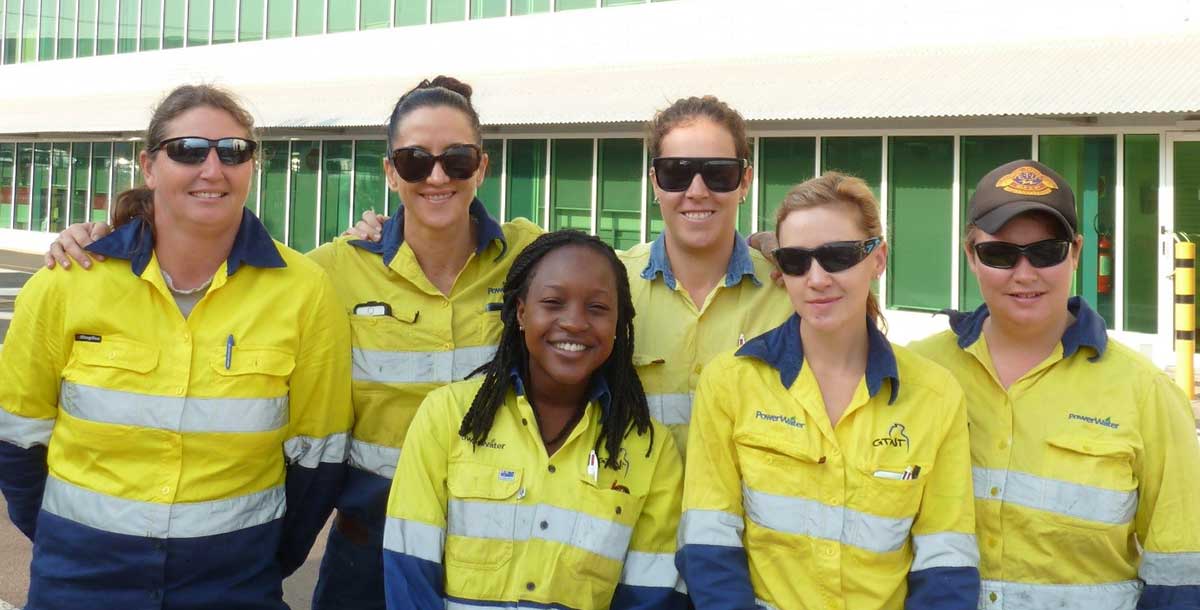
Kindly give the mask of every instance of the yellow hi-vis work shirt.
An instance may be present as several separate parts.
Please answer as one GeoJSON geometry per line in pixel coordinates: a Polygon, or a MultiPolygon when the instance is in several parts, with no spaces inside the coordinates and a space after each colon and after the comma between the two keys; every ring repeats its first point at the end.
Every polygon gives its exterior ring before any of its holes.
{"type": "Polygon", "coordinates": [[[977,519],[983,589],[979,608],[1014,610],[1050,608],[1081,609],[1200,608],[1200,448],[1190,407],[1184,396],[1151,362],[1121,344],[1108,341],[1104,320],[1081,299],[1072,298],[1068,307],[1076,318],[1053,353],[1006,389],[1000,385],[982,329],[989,312],[984,305],[971,314],[951,317],[953,329],[914,343],[911,348],[946,366],[962,385],[969,409],[977,519]]]}
{"type": "Polygon", "coordinates": [[[390,495],[384,545],[384,572],[389,610],[516,608],[679,610],[686,607],[673,561],[682,487],[682,463],[671,436],[659,423],[653,423],[653,447],[650,434],[629,433],[623,440],[617,471],[600,464],[588,468],[600,431],[600,423],[611,397],[602,379],[594,379],[590,402],[581,420],[553,456],[547,456],[532,407],[524,395],[519,377],[514,371],[506,401],[498,410],[487,441],[478,447],[459,435],[460,425],[483,381],[482,376],[433,391],[422,405],[412,425],[390,495]]]}
{"type": "Polygon", "coordinates": [[[890,343],[870,321],[867,371],[842,418],[831,428],[818,382],[804,360],[799,317],[794,315],[781,326],[716,359],[705,368],[697,391],[688,451],[678,565],[697,609],[974,609],[979,590],[966,413],[961,390],[945,369],[890,343]]]}
{"type": "Polygon", "coordinates": [[[285,608],[280,595],[281,579],[302,564],[331,510],[342,480],[350,419],[349,326],[325,274],[310,260],[272,240],[258,219],[246,210],[227,262],[218,269],[207,291],[185,320],[163,278],[150,231],[137,219],[87,248],[109,257],[89,271],[41,270],[22,289],[0,359],[0,484],[14,522],[34,541],[29,608],[285,608]]]}
{"type": "Polygon", "coordinates": [[[374,531],[382,527],[388,490],[409,425],[420,403],[431,390],[464,377],[491,358],[500,335],[500,307],[504,280],[514,257],[543,231],[523,218],[501,225],[492,219],[477,199],[470,207],[478,237],[476,250],[457,278],[449,296],[443,295],[425,276],[410,246],[403,239],[403,210],[385,223],[380,243],[343,239],[324,245],[308,255],[329,273],[350,320],[353,344],[353,396],[355,423],[351,441],[347,482],[337,508],[365,521],[374,531]]]}
{"type": "Polygon", "coordinates": [[[791,314],[792,307],[786,291],[773,286],[770,278],[773,267],[760,253],[749,248],[740,234],[735,240],[725,279],[712,290],[703,303],[694,303],[689,294],[675,278],[667,255],[664,235],[652,243],[640,245],[618,255],[627,269],[635,312],[635,363],[653,416],[671,430],[681,451],[685,451],[693,396],[702,368],[718,354],[739,347],[747,340],[777,326],[791,314]]]}

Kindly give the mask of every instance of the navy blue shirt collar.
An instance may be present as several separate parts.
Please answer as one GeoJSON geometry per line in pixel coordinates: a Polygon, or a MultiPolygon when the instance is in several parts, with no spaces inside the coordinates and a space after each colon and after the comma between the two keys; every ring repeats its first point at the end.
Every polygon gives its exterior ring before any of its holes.
{"type": "MultiPolygon", "coordinates": [[[[354,246],[381,255],[385,265],[390,265],[404,241],[404,210],[402,204],[389,220],[384,223],[381,234],[381,238],[378,243],[367,240],[353,240],[348,243],[354,246]]],[[[480,254],[494,241],[500,241],[501,251],[497,259],[503,256],[507,249],[507,243],[500,224],[492,218],[480,200],[476,197],[469,206],[469,213],[476,223],[478,229],[477,233],[476,254],[480,254]]]]}
{"type": "MultiPolygon", "coordinates": [[[[800,329],[801,318],[794,313],[780,326],[749,341],[736,352],[737,356],[756,358],[768,364],[779,371],[781,381],[784,387],[790,388],[802,370],[804,357],[800,329]]],[[[900,384],[897,363],[890,343],[874,323],[866,319],[868,335],[868,356],[865,376],[869,395],[873,397],[881,390],[883,379],[891,379],[891,391],[888,404],[893,404],[898,397],[900,384]]]]}
{"type": "MultiPolygon", "coordinates": [[[[747,242],[741,235],[735,233],[735,239],[725,278],[725,287],[734,287],[748,275],[756,287],[762,284],[756,276],[753,263],[747,242]]],[[[652,281],[658,274],[662,276],[664,282],[670,289],[675,290],[677,285],[666,250],[664,232],[651,245],[649,261],[641,273],[641,278],[652,281]]]]}
{"type": "MultiPolygon", "coordinates": [[[[587,395],[588,402],[597,401],[601,408],[602,420],[608,415],[611,402],[611,392],[606,380],[602,374],[592,374],[587,395]]],[[[517,367],[513,367],[509,373],[514,391],[519,397],[526,394],[524,381],[517,367]]]]}
{"type": "MultiPolygon", "coordinates": [[[[258,218],[247,209],[243,209],[242,219],[227,260],[227,275],[232,276],[243,264],[261,268],[281,268],[287,266],[269,233],[258,218]]],[[[130,260],[133,273],[140,276],[149,264],[154,248],[154,235],[141,218],[136,218],[85,248],[89,251],[109,257],[130,260]]]]}
{"type": "MultiPolygon", "coordinates": [[[[1075,317],[1074,322],[1065,330],[1061,339],[1064,359],[1071,357],[1082,347],[1089,347],[1097,353],[1088,359],[1094,363],[1103,356],[1107,346],[1107,335],[1106,324],[1102,316],[1093,310],[1083,298],[1076,296],[1068,300],[1067,310],[1075,317]]],[[[977,341],[982,333],[984,322],[990,314],[985,303],[970,313],[947,310],[943,312],[949,315],[951,328],[958,338],[957,342],[960,348],[966,349],[977,341]]]]}

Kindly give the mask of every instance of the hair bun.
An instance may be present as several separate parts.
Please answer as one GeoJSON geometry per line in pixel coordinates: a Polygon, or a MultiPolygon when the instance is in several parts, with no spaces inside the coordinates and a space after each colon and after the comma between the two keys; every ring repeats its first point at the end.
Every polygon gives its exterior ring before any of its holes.
{"type": "Polygon", "coordinates": [[[439,75],[431,80],[422,81],[421,88],[432,87],[440,87],[452,91],[461,95],[470,102],[473,91],[471,86],[453,77],[443,75],[439,75]]]}

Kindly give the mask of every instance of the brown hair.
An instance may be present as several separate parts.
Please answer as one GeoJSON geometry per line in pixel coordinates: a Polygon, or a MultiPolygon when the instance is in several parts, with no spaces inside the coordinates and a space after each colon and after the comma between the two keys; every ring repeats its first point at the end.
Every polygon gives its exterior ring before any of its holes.
{"type": "Polygon", "coordinates": [[[746,126],[742,115],[724,102],[712,95],[707,95],[702,97],[690,97],[677,100],[667,108],[656,113],[648,125],[648,134],[650,158],[658,157],[661,153],[661,143],[664,137],[675,128],[701,118],[706,118],[726,128],[733,137],[737,157],[750,161],[750,146],[746,134],[746,126]]]}
{"type": "MultiPolygon", "coordinates": [[[[176,88],[160,101],[154,110],[143,143],[148,154],[155,155],[158,147],[165,138],[169,123],[189,110],[199,107],[209,107],[227,112],[238,124],[245,128],[247,137],[255,139],[253,116],[243,108],[231,93],[215,86],[202,84],[198,85],[183,85],[176,88]]],[[[140,217],[153,232],[153,190],[143,184],[119,193],[112,210],[112,226],[116,228],[140,217]]]]}
{"type": "MultiPolygon", "coordinates": [[[[778,238],[779,227],[789,214],[798,210],[827,206],[837,206],[848,211],[856,211],[858,216],[858,227],[869,237],[883,237],[880,209],[876,197],[862,179],[837,172],[830,171],[793,187],[781,203],[776,214],[776,237],[778,238]]],[[[878,326],[886,331],[886,323],[876,295],[872,291],[867,298],[867,316],[878,326]]]]}
{"type": "Polygon", "coordinates": [[[390,149],[404,117],[418,109],[426,107],[450,107],[458,110],[468,116],[477,145],[481,142],[481,125],[479,116],[471,101],[473,90],[471,86],[455,78],[444,75],[440,75],[431,80],[426,79],[400,97],[393,109],[388,122],[388,145],[390,149]]]}

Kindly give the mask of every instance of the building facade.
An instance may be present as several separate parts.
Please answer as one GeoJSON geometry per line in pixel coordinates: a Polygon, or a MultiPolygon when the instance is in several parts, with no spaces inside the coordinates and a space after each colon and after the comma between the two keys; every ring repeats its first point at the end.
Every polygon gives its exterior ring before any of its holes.
{"type": "Polygon", "coordinates": [[[1083,3],[1050,3],[1039,17],[1053,33],[1019,13],[984,14],[946,2],[852,2],[816,8],[789,2],[691,0],[229,0],[3,0],[3,64],[0,68],[0,242],[37,250],[70,222],[107,219],[115,194],[138,183],[138,139],[154,100],[176,84],[200,80],[227,85],[247,99],[262,126],[260,160],[248,204],[278,239],[303,252],[337,236],[367,208],[390,213],[399,205],[383,179],[385,118],[396,97],[424,77],[449,73],[474,84],[491,164],[479,197],[497,218],[526,217],[548,229],[575,228],[593,232],[620,249],[657,237],[663,225],[648,184],[644,122],[679,96],[716,93],[749,119],[755,181],[737,221],[742,233],[773,229],[774,210],[791,185],[831,169],[866,179],[882,203],[891,250],[887,273],[879,287],[894,339],[906,341],[945,326],[930,314],[945,308],[971,309],[982,302],[962,254],[963,215],[977,179],[996,165],[1018,158],[1035,158],[1059,170],[1076,191],[1085,243],[1075,289],[1096,306],[1116,335],[1164,363],[1170,360],[1172,336],[1171,242],[1200,235],[1200,80],[1193,69],[1200,54],[1200,16],[1189,1],[1100,9],[1083,3]]]}

